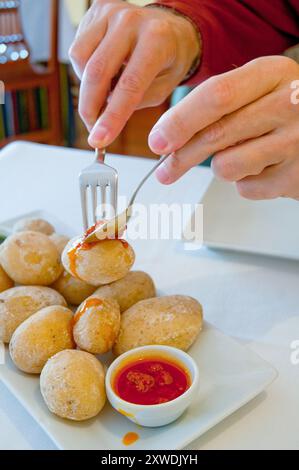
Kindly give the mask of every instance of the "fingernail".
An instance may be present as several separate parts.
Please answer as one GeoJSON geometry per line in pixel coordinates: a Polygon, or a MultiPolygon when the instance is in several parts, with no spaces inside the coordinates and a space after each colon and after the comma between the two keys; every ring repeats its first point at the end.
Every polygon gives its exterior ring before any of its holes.
{"type": "Polygon", "coordinates": [[[89,137],[89,142],[93,144],[93,145],[97,145],[98,147],[105,146],[106,143],[108,138],[108,131],[106,127],[102,126],[95,126],[92,130],[89,137]]]}
{"type": "Polygon", "coordinates": [[[166,162],[165,161],[156,171],[156,176],[161,183],[166,184],[170,181],[170,177],[167,166],[166,162]]]}
{"type": "Polygon", "coordinates": [[[156,152],[160,153],[166,150],[168,146],[168,142],[161,131],[157,129],[152,131],[149,136],[149,144],[152,150],[156,151],[156,152]]]}

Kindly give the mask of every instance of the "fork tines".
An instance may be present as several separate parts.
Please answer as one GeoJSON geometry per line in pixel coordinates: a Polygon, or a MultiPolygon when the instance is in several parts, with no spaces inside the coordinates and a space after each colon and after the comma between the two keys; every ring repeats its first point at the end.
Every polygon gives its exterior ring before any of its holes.
{"type": "Polygon", "coordinates": [[[117,212],[118,182],[118,175],[116,170],[106,164],[96,161],[94,164],[83,170],[79,177],[82,212],[84,229],[87,230],[89,226],[93,225],[100,220],[104,220],[108,217],[114,217],[117,212]]]}

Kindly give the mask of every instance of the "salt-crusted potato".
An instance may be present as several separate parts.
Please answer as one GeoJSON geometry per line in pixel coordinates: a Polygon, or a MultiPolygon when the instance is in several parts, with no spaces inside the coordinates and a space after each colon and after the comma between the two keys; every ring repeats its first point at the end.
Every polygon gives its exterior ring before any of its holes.
{"type": "Polygon", "coordinates": [[[16,329],[21,323],[41,309],[53,305],[57,305],[66,306],[66,302],[60,294],[54,290],[47,287],[37,286],[19,286],[7,290],[0,294],[0,340],[8,344],[12,335],[16,329]]]}
{"type": "Polygon", "coordinates": [[[54,243],[60,255],[61,255],[65,247],[69,241],[69,237],[55,233],[53,233],[53,234],[49,236],[50,240],[54,243]]]}
{"type": "Polygon", "coordinates": [[[76,421],[81,421],[89,419],[96,416],[102,409],[106,403],[105,376],[104,369],[100,361],[90,354],[86,352],[77,350],[65,350],[53,356],[46,364],[42,371],[40,378],[40,385],[41,393],[49,410],[60,417],[76,421]]]}
{"type": "Polygon", "coordinates": [[[60,257],[56,247],[49,237],[41,233],[30,231],[25,232],[19,232],[8,237],[3,244],[0,254],[0,261],[5,271],[16,283],[26,285],[43,285],[47,286],[56,281],[61,274],[63,269],[60,261],[60,257]]]}
{"type": "Polygon", "coordinates": [[[26,231],[32,231],[42,233],[46,235],[51,235],[53,234],[55,229],[54,228],[50,223],[43,219],[37,218],[24,218],[15,223],[15,224],[13,228],[13,233],[21,232],[26,231]]]}
{"type": "Polygon", "coordinates": [[[52,288],[58,291],[66,300],[70,305],[78,305],[82,303],[85,299],[93,294],[96,288],[97,287],[89,285],[85,282],[71,276],[68,272],[64,271],[57,281],[52,285],[52,288]]]}
{"type": "Polygon", "coordinates": [[[143,271],[133,271],[128,273],[125,277],[108,285],[102,286],[95,291],[95,295],[99,295],[101,297],[108,297],[116,299],[119,304],[121,312],[123,312],[141,300],[156,297],[156,291],[154,283],[151,277],[143,271]]]}
{"type": "Polygon", "coordinates": [[[67,349],[71,349],[75,346],[73,341],[72,332],[72,323],[73,313],[67,308],[60,306],[50,306],[39,311],[23,322],[15,331],[10,341],[9,348],[11,357],[16,366],[21,370],[28,373],[36,374],[40,373],[48,359],[58,352],[67,349]]]}
{"type": "Polygon", "coordinates": [[[203,317],[202,312],[202,308],[198,301],[188,296],[176,295],[144,300],[139,302],[122,314],[120,332],[114,347],[114,354],[119,355],[136,347],[147,345],[166,345],[176,347],[185,351],[188,350],[195,340],[202,328],[203,317]]]}
{"type": "Polygon", "coordinates": [[[0,293],[14,286],[14,282],[13,281],[7,274],[4,270],[0,264],[0,293]]]}
{"type": "Polygon", "coordinates": [[[62,260],[64,267],[71,275],[84,281],[92,285],[97,286],[110,283],[122,278],[128,273],[135,260],[135,255],[131,246],[123,240],[105,240],[89,244],[80,242],[80,239],[72,239],[65,248],[62,255],[62,260]]]}
{"type": "Polygon", "coordinates": [[[101,298],[97,296],[91,296],[80,305],[73,319],[73,336],[76,344],[81,349],[94,354],[103,354],[111,350],[115,342],[119,332],[120,326],[120,309],[117,301],[111,298],[101,298]]]}

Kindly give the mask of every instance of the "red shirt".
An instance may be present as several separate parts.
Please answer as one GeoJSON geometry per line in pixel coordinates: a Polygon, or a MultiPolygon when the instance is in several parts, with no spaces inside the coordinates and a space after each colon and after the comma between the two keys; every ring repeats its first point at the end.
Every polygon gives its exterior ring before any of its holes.
{"type": "Polygon", "coordinates": [[[293,45],[299,44],[299,0],[161,0],[157,0],[157,3],[173,8],[192,19],[201,33],[203,50],[200,67],[195,75],[189,80],[188,84],[197,84],[210,76],[228,71],[257,57],[271,55],[280,54],[293,45]]]}

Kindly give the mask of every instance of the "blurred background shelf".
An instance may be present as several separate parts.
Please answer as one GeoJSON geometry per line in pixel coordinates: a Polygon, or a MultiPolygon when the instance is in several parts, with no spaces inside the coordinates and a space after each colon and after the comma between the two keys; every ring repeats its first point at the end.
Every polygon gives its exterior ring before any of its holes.
{"type": "Polygon", "coordinates": [[[0,143],[1,147],[13,140],[21,139],[60,145],[63,143],[63,129],[61,121],[62,107],[60,93],[60,68],[58,60],[58,16],[59,0],[51,0],[49,16],[50,32],[50,41],[49,60],[43,64],[33,64],[30,59],[30,48],[24,35],[20,10],[20,1],[0,1],[0,76],[5,86],[5,103],[1,106],[2,118],[1,139],[0,143]],[[39,122],[36,118],[36,124],[32,124],[30,118],[35,114],[40,116],[39,122]],[[40,99],[40,104],[35,97],[39,94],[39,90],[43,90],[43,95],[40,99]],[[30,102],[30,90],[34,91],[30,102]],[[48,126],[42,125],[45,120],[48,126]]]}
{"type": "Polygon", "coordinates": [[[42,131],[38,130],[39,131],[35,131],[17,135],[8,137],[1,140],[1,146],[3,147],[8,144],[19,140],[25,141],[29,141],[43,143],[47,143],[51,142],[51,131],[47,130],[42,131]]]}

